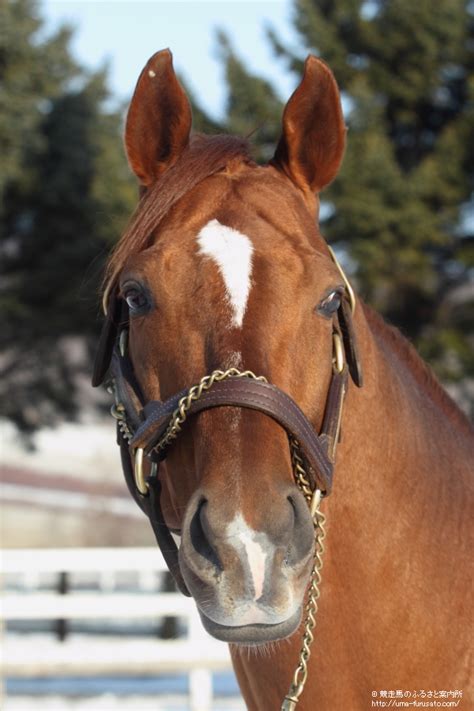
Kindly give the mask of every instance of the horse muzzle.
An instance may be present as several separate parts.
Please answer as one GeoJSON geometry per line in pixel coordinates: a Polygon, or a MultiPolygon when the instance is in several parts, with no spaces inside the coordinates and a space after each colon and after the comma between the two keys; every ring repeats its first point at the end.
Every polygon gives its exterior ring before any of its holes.
{"type": "Polygon", "coordinates": [[[314,541],[313,525],[306,502],[295,486],[291,485],[274,497],[272,506],[264,508],[258,531],[249,526],[241,512],[232,510],[228,502],[219,500],[202,490],[195,493],[190,502],[183,522],[179,561],[182,576],[198,607],[204,625],[209,633],[221,640],[251,644],[280,639],[292,633],[299,623],[303,598],[313,559],[314,541]]]}

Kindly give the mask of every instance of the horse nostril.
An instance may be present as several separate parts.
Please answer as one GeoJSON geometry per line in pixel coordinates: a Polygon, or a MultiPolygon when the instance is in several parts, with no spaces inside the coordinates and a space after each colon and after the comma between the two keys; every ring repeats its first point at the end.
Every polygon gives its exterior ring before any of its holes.
{"type": "Polygon", "coordinates": [[[203,557],[221,571],[223,567],[208,537],[209,526],[207,525],[205,512],[207,504],[207,500],[203,498],[200,502],[192,518],[190,525],[190,536],[192,544],[197,553],[203,557]]]}
{"type": "Polygon", "coordinates": [[[295,494],[290,494],[286,497],[292,509],[293,519],[291,529],[291,537],[290,544],[285,559],[287,564],[292,565],[304,558],[311,552],[314,540],[314,531],[308,506],[303,496],[298,492],[295,494]]]}
{"type": "Polygon", "coordinates": [[[292,495],[288,495],[287,499],[291,507],[292,519],[291,523],[288,524],[288,527],[293,531],[294,527],[297,525],[300,514],[299,508],[295,499],[292,495]]]}
{"type": "Polygon", "coordinates": [[[293,510],[295,516],[296,516],[297,510],[295,501],[292,495],[288,495],[287,498],[293,510]]]}

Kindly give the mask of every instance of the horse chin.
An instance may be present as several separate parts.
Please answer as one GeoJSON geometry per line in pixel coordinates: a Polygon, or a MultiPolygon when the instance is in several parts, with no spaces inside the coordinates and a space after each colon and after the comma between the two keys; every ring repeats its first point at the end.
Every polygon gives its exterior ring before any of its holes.
{"type": "Polygon", "coordinates": [[[300,624],[302,613],[302,607],[299,607],[287,620],[274,624],[250,624],[239,626],[229,626],[218,623],[212,620],[208,617],[198,608],[202,623],[207,632],[218,640],[238,645],[247,646],[255,646],[284,639],[292,635],[296,630],[300,624]]]}

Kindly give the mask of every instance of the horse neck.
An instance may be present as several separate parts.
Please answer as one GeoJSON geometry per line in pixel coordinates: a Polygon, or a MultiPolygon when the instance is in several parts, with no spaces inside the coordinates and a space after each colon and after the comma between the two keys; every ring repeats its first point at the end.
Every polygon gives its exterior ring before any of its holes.
{"type": "Polygon", "coordinates": [[[351,387],[346,402],[343,423],[343,439],[338,452],[334,489],[343,498],[349,494],[355,505],[367,506],[370,501],[375,507],[387,501],[417,515],[429,505],[439,510],[439,500],[452,501],[462,496],[467,485],[469,452],[472,457],[473,431],[467,419],[444,392],[431,372],[404,338],[369,309],[363,307],[359,310],[357,328],[362,352],[361,356],[364,372],[364,386],[361,390],[351,387]]]}
{"type": "MultiPolygon", "coordinates": [[[[445,652],[445,633],[454,626],[456,615],[445,601],[465,598],[469,585],[469,537],[465,535],[469,520],[465,489],[472,436],[467,421],[436,389],[436,384],[426,371],[417,372],[412,353],[408,359],[388,328],[366,316],[365,308],[357,307],[355,322],[365,383],[361,390],[351,384],[344,405],[341,442],[338,448],[333,490],[321,507],[327,517],[324,563],[316,635],[301,710],[315,709],[365,708],[372,691],[396,680],[407,690],[413,687],[412,660],[403,648],[404,640],[418,641],[412,657],[425,662],[418,664],[416,681],[436,686],[444,673],[450,679],[464,679],[462,634],[451,644],[449,661],[445,652]],[[429,650],[424,648],[417,631],[425,628],[428,620],[433,639],[429,650]],[[400,652],[380,653],[397,640],[400,644],[400,652]],[[453,570],[452,551],[466,563],[453,570]],[[409,615],[399,613],[407,608],[407,591],[409,598],[409,615]],[[432,595],[432,581],[436,581],[436,594],[432,595]]],[[[232,649],[233,663],[250,711],[278,708],[291,680],[301,646],[301,632],[262,654],[249,655],[248,650],[232,649]]]]}

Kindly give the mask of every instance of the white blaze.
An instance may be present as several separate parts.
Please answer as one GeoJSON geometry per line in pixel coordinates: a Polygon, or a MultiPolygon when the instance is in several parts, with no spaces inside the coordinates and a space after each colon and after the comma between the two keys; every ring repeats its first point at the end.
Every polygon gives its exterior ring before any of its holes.
{"type": "Polygon", "coordinates": [[[257,601],[261,596],[263,592],[265,577],[265,565],[267,556],[267,552],[257,538],[261,539],[266,534],[258,533],[247,525],[241,514],[238,514],[227,527],[226,536],[238,551],[244,550],[246,555],[247,560],[254,587],[254,600],[257,601]],[[231,540],[234,539],[235,543],[231,540]]]}
{"type": "Polygon", "coordinates": [[[219,268],[225,284],[228,300],[233,310],[232,326],[241,328],[251,287],[251,278],[253,246],[248,236],[213,219],[202,228],[197,237],[201,254],[213,259],[219,268]]]}

